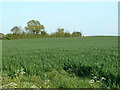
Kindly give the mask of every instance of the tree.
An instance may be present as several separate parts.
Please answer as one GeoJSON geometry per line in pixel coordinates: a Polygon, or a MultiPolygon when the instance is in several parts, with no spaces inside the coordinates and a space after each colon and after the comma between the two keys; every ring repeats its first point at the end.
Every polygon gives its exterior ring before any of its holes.
{"type": "Polygon", "coordinates": [[[82,35],[82,33],[80,32],[73,32],[72,35],[74,37],[81,37],[82,35]]]}
{"type": "Polygon", "coordinates": [[[44,31],[41,31],[41,35],[47,36],[48,35],[49,35],[46,31],[42,30],[44,31]]]}
{"type": "Polygon", "coordinates": [[[40,24],[40,22],[36,20],[31,20],[27,22],[27,26],[25,28],[26,31],[31,33],[32,34],[39,34],[39,32],[42,32],[40,31],[45,29],[44,25],[40,24]]]}
{"type": "Polygon", "coordinates": [[[26,36],[27,35],[25,31],[22,31],[21,35],[24,36],[26,36]]]}
{"type": "Polygon", "coordinates": [[[64,28],[58,28],[56,34],[56,36],[61,37],[65,36],[64,35],[64,30],[65,32],[64,28]]]}
{"type": "Polygon", "coordinates": [[[0,33],[0,39],[2,39],[4,35],[3,33],[0,33]]]}
{"type": "Polygon", "coordinates": [[[69,32],[65,32],[64,35],[66,37],[71,37],[71,34],[69,32]]]}
{"type": "Polygon", "coordinates": [[[11,34],[13,33],[10,33],[6,34],[4,38],[9,40],[14,38],[15,35],[11,34]]]}
{"type": "Polygon", "coordinates": [[[15,26],[11,29],[11,33],[12,31],[14,35],[15,33],[16,35],[21,33],[22,29],[21,31],[21,27],[15,26]]]}
{"type": "Polygon", "coordinates": [[[59,33],[64,33],[64,28],[58,28],[57,31],[59,33]]]}

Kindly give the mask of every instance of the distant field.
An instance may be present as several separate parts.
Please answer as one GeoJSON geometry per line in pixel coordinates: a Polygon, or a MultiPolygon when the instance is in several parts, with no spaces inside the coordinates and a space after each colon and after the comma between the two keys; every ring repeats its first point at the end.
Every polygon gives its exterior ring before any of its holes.
{"type": "Polygon", "coordinates": [[[3,66],[3,88],[6,87],[29,88],[33,88],[37,87],[42,88],[98,88],[103,87],[108,88],[113,87],[111,88],[116,88],[120,87],[119,84],[120,77],[117,75],[118,71],[118,38],[116,37],[84,37],[79,38],[45,38],[31,39],[7,40],[3,40],[2,62],[3,66]]]}

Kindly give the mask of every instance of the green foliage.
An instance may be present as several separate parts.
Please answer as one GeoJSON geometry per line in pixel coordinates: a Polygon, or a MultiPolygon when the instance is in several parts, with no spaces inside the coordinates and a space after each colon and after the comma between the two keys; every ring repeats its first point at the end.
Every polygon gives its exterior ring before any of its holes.
{"type": "Polygon", "coordinates": [[[82,33],[80,32],[73,32],[72,34],[68,32],[65,32],[64,28],[59,28],[58,27],[57,32],[51,34],[50,37],[82,37],[82,33]]]}
{"type": "Polygon", "coordinates": [[[4,35],[3,33],[0,33],[0,39],[2,39],[4,35]]]}
{"type": "Polygon", "coordinates": [[[11,29],[11,32],[14,32],[12,33],[18,35],[21,34],[21,30],[22,32],[21,27],[15,26],[11,29]]]}
{"type": "Polygon", "coordinates": [[[82,33],[80,32],[73,32],[72,35],[74,37],[81,37],[82,35],[82,33]]]}
{"type": "Polygon", "coordinates": [[[64,28],[58,28],[56,34],[58,37],[63,37],[64,35],[64,28]]]}
{"type": "Polygon", "coordinates": [[[71,37],[72,36],[69,32],[65,32],[64,35],[66,37],[71,37]]]}
{"type": "Polygon", "coordinates": [[[32,34],[39,34],[39,32],[42,32],[40,31],[46,28],[41,24],[40,23],[39,21],[35,20],[31,20],[27,22],[27,27],[25,27],[26,30],[32,34]]]}
{"type": "Polygon", "coordinates": [[[48,34],[45,30],[44,24],[43,26],[38,20],[31,20],[27,22],[27,26],[25,26],[25,30],[22,30],[21,27],[17,26],[15,26],[11,29],[12,35],[11,33],[6,35],[2,35],[4,34],[0,33],[0,39],[9,39],[7,40],[14,39],[22,39],[25,38],[23,39],[28,38],[34,38],[49,37],[82,37],[82,33],[80,32],[73,32],[72,34],[68,32],[67,31],[66,33],[64,28],[58,28],[56,32],[51,34],[48,34]]]}
{"type": "Polygon", "coordinates": [[[41,31],[41,36],[44,37],[49,37],[49,35],[46,31],[42,30],[44,31],[41,31]]]}
{"type": "Polygon", "coordinates": [[[20,87],[28,88],[33,86],[31,85],[35,85],[36,87],[49,88],[119,88],[119,82],[120,78],[118,74],[118,42],[117,37],[87,37],[85,38],[45,38],[33,39],[13,40],[9,41],[7,40],[3,40],[3,51],[2,55],[3,67],[3,78],[7,78],[7,79],[3,79],[3,85],[9,84],[7,82],[8,79],[11,82],[14,82],[19,85],[17,87],[22,88],[20,87]]]}

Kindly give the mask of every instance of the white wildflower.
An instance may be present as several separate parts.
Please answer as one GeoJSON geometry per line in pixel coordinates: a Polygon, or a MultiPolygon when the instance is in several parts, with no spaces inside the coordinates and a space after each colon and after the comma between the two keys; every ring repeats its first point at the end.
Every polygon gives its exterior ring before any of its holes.
{"type": "Polygon", "coordinates": [[[45,84],[47,84],[46,80],[44,83],[45,84]]]}
{"type": "Polygon", "coordinates": [[[6,85],[1,86],[4,87],[9,87],[7,86],[11,87],[10,86],[14,87],[18,85],[17,84],[13,82],[10,83],[6,85]]]}
{"type": "Polygon", "coordinates": [[[16,71],[15,76],[26,74],[25,73],[23,68],[19,69],[21,70],[17,70],[17,73],[16,71]]]}
{"type": "Polygon", "coordinates": [[[46,87],[49,88],[49,85],[46,87]]]}
{"type": "Polygon", "coordinates": [[[93,78],[92,80],[89,81],[90,84],[93,84],[94,82],[93,78]]]}
{"type": "Polygon", "coordinates": [[[30,88],[36,88],[38,87],[34,85],[30,88]]]}
{"type": "Polygon", "coordinates": [[[96,82],[101,82],[99,80],[96,82]]]}
{"type": "Polygon", "coordinates": [[[12,82],[8,85],[13,86],[17,86],[17,84],[13,82],[12,82]]]}
{"type": "Polygon", "coordinates": [[[103,76],[101,79],[102,80],[104,80],[102,81],[106,80],[103,76]]]}
{"type": "Polygon", "coordinates": [[[94,76],[94,79],[97,79],[97,76],[94,76]]]}

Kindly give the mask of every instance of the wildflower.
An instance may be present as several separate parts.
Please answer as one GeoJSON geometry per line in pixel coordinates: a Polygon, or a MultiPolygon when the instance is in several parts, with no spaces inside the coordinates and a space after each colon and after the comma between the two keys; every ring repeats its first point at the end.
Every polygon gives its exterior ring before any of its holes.
{"type": "Polygon", "coordinates": [[[23,71],[20,72],[21,76],[22,75],[26,73],[23,71]]]}
{"type": "Polygon", "coordinates": [[[96,82],[101,82],[99,80],[96,82]]]}
{"type": "Polygon", "coordinates": [[[46,87],[49,88],[49,85],[46,87]]]}
{"type": "Polygon", "coordinates": [[[14,87],[18,85],[17,84],[13,82],[12,82],[8,84],[1,87],[6,87],[10,86],[14,87]]]}
{"type": "Polygon", "coordinates": [[[17,70],[17,75],[19,72],[19,70],[17,70]]]}
{"type": "Polygon", "coordinates": [[[18,69],[15,75],[15,76],[20,75],[26,74],[25,73],[23,68],[22,67],[19,71],[18,69]]]}
{"type": "Polygon", "coordinates": [[[2,90],[3,86],[0,86],[0,89],[2,90]]]}
{"type": "Polygon", "coordinates": [[[44,83],[45,84],[47,84],[46,80],[44,83]]]}
{"type": "Polygon", "coordinates": [[[93,84],[94,82],[93,78],[92,80],[89,81],[90,84],[93,84]]]}
{"type": "Polygon", "coordinates": [[[25,73],[23,68],[21,68],[20,73],[22,75],[25,73]]]}
{"type": "Polygon", "coordinates": [[[101,79],[102,80],[104,80],[102,81],[106,80],[103,76],[101,79]]]}
{"type": "Polygon", "coordinates": [[[97,79],[96,75],[95,77],[94,75],[94,79],[97,79]]]}
{"type": "Polygon", "coordinates": [[[9,83],[11,84],[7,84],[14,87],[15,86],[17,86],[17,84],[13,82],[9,83]]]}
{"type": "Polygon", "coordinates": [[[36,88],[38,87],[34,85],[30,88],[36,88]]]}

